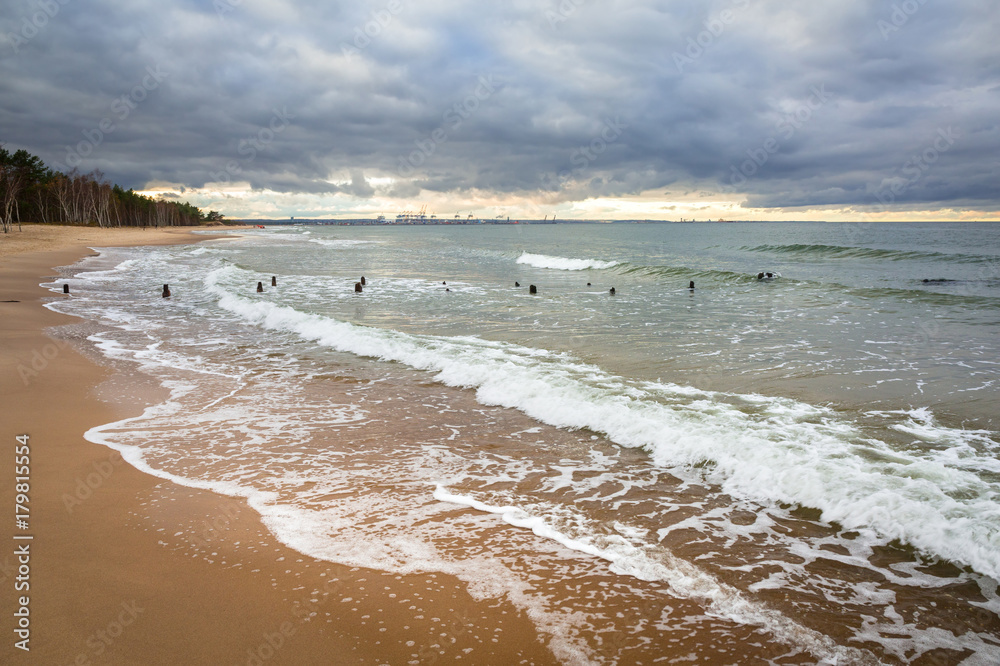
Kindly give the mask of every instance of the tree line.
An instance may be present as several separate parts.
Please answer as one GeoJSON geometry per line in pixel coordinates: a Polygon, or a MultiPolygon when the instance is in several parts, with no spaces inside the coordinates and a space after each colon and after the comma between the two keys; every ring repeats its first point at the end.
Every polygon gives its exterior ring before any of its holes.
{"type": "Polygon", "coordinates": [[[204,212],[187,202],[173,202],[138,194],[131,189],[125,190],[107,180],[102,172],[96,170],[83,174],[74,169],[68,173],[54,171],[46,166],[40,158],[22,149],[11,153],[0,144],[0,227],[4,233],[25,221],[84,225],[95,224],[101,227],[132,227],[189,226],[222,220],[223,216],[215,211],[204,212]]]}

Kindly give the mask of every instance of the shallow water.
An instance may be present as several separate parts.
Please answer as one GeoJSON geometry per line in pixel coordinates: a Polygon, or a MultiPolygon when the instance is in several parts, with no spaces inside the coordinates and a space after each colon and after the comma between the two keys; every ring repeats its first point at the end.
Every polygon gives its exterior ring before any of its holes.
{"type": "Polygon", "coordinates": [[[994,225],[721,224],[717,225],[587,225],[393,228],[315,227],[274,228],[195,246],[112,249],[71,269],[71,298],[49,306],[96,322],[92,342],[109,357],[134,361],[172,392],[141,417],[95,429],[87,437],[117,448],[139,468],[184,483],[247,498],[279,540],[314,557],[397,572],[440,571],[457,575],[481,598],[505,596],[527,610],[557,656],[566,662],[837,663],[995,663],[1000,657],[1000,468],[996,419],[1000,292],[1000,230],[994,225]],[[362,274],[368,279],[363,295],[352,290],[362,274]],[[773,281],[758,281],[760,270],[780,273],[773,281]],[[173,298],[159,298],[161,284],[170,282],[173,298]]]}

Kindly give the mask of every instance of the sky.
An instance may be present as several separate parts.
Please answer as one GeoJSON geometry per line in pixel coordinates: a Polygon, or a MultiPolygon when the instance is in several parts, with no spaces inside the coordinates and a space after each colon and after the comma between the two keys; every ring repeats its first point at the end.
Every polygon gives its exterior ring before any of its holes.
{"type": "Polygon", "coordinates": [[[896,220],[1000,220],[1000,4],[994,0],[464,0],[0,0],[0,141],[9,150],[25,148],[58,170],[102,171],[112,182],[157,196],[182,200],[238,218],[351,218],[421,209],[447,219],[456,216],[571,219],[896,220]]]}

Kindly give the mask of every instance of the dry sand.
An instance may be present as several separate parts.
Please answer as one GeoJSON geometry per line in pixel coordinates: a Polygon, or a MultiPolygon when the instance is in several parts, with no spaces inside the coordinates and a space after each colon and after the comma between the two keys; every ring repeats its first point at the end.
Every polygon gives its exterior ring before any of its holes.
{"type": "Polygon", "coordinates": [[[1,497],[9,512],[0,531],[0,637],[0,664],[124,664],[388,664],[460,662],[482,664],[553,663],[555,659],[528,618],[505,600],[474,601],[459,581],[441,574],[401,576],[345,567],[309,558],[278,543],[244,502],[151,477],[124,463],[115,452],[84,440],[83,433],[91,427],[141,413],[142,403],[103,400],[101,387],[115,381],[115,370],[92,362],[66,335],[45,330],[78,321],[42,308],[42,300],[59,297],[37,285],[55,274],[52,267],[72,264],[96,246],[184,243],[205,240],[186,229],[132,230],[29,226],[0,237],[0,443],[8,454],[0,458],[1,497]],[[18,434],[30,436],[29,530],[15,527],[14,451],[18,434]],[[30,653],[16,648],[19,597],[29,597],[30,653]],[[16,550],[28,544],[28,573],[20,572],[16,550]]]}

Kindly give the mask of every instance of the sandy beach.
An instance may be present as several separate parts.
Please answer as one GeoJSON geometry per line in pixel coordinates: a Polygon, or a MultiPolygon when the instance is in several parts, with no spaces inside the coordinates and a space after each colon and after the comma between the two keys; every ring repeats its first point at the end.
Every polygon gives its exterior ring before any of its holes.
{"type": "MultiPolygon", "coordinates": [[[[439,574],[403,576],[340,566],[306,557],[278,543],[244,501],[178,485],[137,471],[113,451],[83,439],[90,427],[136,415],[159,395],[156,385],[130,402],[116,396],[122,381],[115,373],[130,370],[94,363],[94,352],[72,338],[76,319],[46,310],[41,303],[56,296],[38,285],[56,275],[54,267],[70,265],[99,246],[189,243],[212,237],[192,236],[189,229],[148,230],[26,226],[0,239],[0,437],[8,451],[22,445],[17,438],[24,435],[30,450],[27,526],[10,517],[0,532],[0,579],[4,635],[0,656],[2,663],[73,664],[396,664],[465,661],[482,664],[553,663],[555,659],[526,615],[504,600],[474,600],[458,580],[439,574]]],[[[13,511],[15,488],[4,482],[3,499],[13,511]]],[[[15,457],[8,454],[3,476],[15,477],[15,457]]]]}

